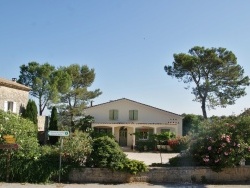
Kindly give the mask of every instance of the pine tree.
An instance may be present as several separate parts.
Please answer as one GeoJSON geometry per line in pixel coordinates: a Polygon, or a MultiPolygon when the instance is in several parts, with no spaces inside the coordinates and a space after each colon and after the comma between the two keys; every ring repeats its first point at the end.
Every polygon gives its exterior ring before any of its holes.
{"type": "MultiPolygon", "coordinates": [[[[49,130],[57,131],[58,129],[58,123],[57,110],[55,106],[52,109],[51,116],[49,124],[49,130]]],[[[50,144],[55,145],[58,141],[58,137],[56,136],[49,136],[49,140],[50,144]]]]}

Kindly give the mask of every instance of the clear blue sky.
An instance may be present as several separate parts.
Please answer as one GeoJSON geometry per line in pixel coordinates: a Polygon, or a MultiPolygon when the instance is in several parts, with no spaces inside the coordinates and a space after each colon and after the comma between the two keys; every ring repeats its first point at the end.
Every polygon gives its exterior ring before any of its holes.
{"type": "MultiPolygon", "coordinates": [[[[234,52],[238,59],[238,63],[245,69],[245,74],[250,76],[250,68],[249,64],[250,58],[250,1],[242,0],[235,1],[225,0],[212,0],[208,1],[190,0],[107,0],[0,0],[0,77],[9,79],[19,76],[20,66],[34,60],[40,64],[47,62],[57,67],[70,65],[75,63],[88,66],[95,69],[96,77],[92,89],[100,88],[103,94],[94,100],[94,105],[123,97],[170,111],[178,114],[187,113],[202,114],[200,104],[192,101],[193,97],[190,90],[184,90],[185,84],[167,76],[164,70],[164,65],[172,65],[174,53],[186,52],[194,46],[217,47],[224,47],[234,52]]],[[[236,101],[235,105],[208,111],[208,116],[215,115],[229,115],[241,113],[244,109],[250,107],[250,88],[246,88],[248,95],[236,101]]]]}

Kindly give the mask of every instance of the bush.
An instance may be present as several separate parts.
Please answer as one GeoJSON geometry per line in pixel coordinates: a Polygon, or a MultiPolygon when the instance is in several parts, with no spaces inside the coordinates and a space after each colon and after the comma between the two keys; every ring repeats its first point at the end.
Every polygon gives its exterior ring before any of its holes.
{"type": "Polygon", "coordinates": [[[43,182],[44,183],[51,181],[52,178],[57,174],[58,174],[59,162],[59,155],[51,154],[44,154],[46,155],[42,155],[38,158],[32,159],[33,160],[22,157],[12,156],[11,165],[12,166],[11,171],[11,175],[10,177],[11,181],[18,182],[22,182],[39,183],[43,182]]]}
{"type": "Polygon", "coordinates": [[[128,159],[119,146],[115,141],[115,140],[107,136],[102,136],[104,137],[100,137],[93,139],[93,149],[91,153],[88,157],[86,163],[86,167],[108,168],[113,170],[129,172],[130,173],[135,174],[139,172],[143,172],[147,170],[147,169],[146,165],[142,162],[128,159]]]}
{"type": "Polygon", "coordinates": [[[188,149],[189,141],[189,137],[187,136],[179,137],[181,136],[174,138],[173,138],[169,140],[168,141],[168,145],[172,148],[174,152],[180,152],[184,150],[188,149]]]}
{"type": "Polygon", "coordinates": [[[183,166],[197,166],[197,164],[191,155],[187,155],[185,156],[177,156],[169,159],[170,166],[180,167],[183,166]]]}
{"type": "Polygon", "coordinates": [[[89,135],[88,133],[76,130],[73,134],[68,137],[66,137],[64,138],[63,149],[62,154],[65,160],[67,160],[67,161],[80,166],[83,166],[85,163],[87,156],[91,153],[92,149],[92,139],[89,135]]]}
{"type": "Polygon", "coordinates": [[[138,173],[139,172],[146,172],[148,170],[146,164],[142,162],[137,160],[133,160],[127,159],[127,160],[124,167],[123,171],[127,172],[134,175],[138,173]]]}
{"type": "Polygon", "coordinates": [[[136,147],[135,149],[141,152],[144,151],[154,151],[156,146],[156,142],[153,140],[140,140],[136,141],[136,147]]]}
{"type": "MultiPolygon", "coordinates": [[[[22,156],[24,156],[29,159],[30,158],[39,157],[39,146],[37,138],[37,127],[34,123],[29,120],[23,118],[16,114],[11,113],[7,113],[3,111],[0,110],[0,144],[5,142],[4,138],[2,137],[5,135],[13,135],[16,140],[16,142],[19,146],[19,150],[15,151],[15,155],[22,156]]],[[[0,155],[2,152],[2,154],[6,153],[6,150],[0,150],[0,155]]]]}
{"type": "Polygon", "coordinates": [[[221,120],[217,120],[210,122],[205,122],[199,134],[194,137],[192,142],[190,146],[190,151],[195,160],[202,165],[209,166],[212,170],[216,171],[220,171],[224,168],[229,167],[233,167],[239,165],[240,161],[245,158],[249,156],[250,152],[249,140],[250,134],[250,126],[249,128],[250,121],[250,117],[246,118],[229,119],[221,120]]]}
{"type": "Polygon", "coordinates": [[[90,167],[109,168],[115,170],[123,169],[124,165],[126,161],[126,156],[115,141],[115,140],[107,136],[102,136],[104,137],[99,137],[93,140],[93,150],[87,159],[86,166],[90,167]]]}
{"type": "MultiPolygon", "coordinates": [[[[0,144],[5,142],[3,136],[8,134],[12,135],[16,138],[16,142],[19,146],[19,150],[12,150],[11,152],[6,150],[0,150],[0,181],[6,181],[6,157],[8,151],[11,155],[10,164],[10,172],[9,181],[20,182],[40,183],[44,183],[53,180],[58,175],[59,171],[59,158],[60,152],[59,145],[55,146],[39,146],[37,138],[37,127],[30,121],[19,116],[15,114],[0,111],[0,144]]],[[[73,167],[82,165],[85,161],[86,157],[91,151],[91,139],[87,133],[77,132],[76,130],[74,136],[66,137],[64,139],[64,147],[62,153],[62,164],[61,175],[66,174],[72,166],[73,167]]]]}
{"type": "MultiPolygon", "coordinates": [[[[41,146],[39,152],[40,153],[38,157],[30,158],[26,158],[26,156],[20,156],[13,154],[12,154],[10,163],[11,165],[10,172],[9,181],[16,182],[42,183],[50,182],[51,180],[55,180],[55,178],[57,178],[59,171],[59,149],[55,147],[41,146]]],[[[0,165],[2,168],[0,172],[0,180],[5,180],[6,174],[6,160],[5,162],[6,157],[2,157],[0,158],[5,160],[0,160],[0,165]]],[[[71,165],[64,162],[62,166],[61,173],[62,174],[66,174],[69,170],[71,165]]]]}

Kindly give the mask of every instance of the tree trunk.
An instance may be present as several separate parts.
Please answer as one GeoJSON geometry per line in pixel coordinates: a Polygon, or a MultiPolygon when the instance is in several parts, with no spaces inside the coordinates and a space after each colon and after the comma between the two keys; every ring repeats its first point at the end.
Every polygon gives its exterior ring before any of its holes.
{"type": "Polygon", "coordinates": [[[202,107],[203,116],[206,120],[207,118],[206,107],[205,100],[206,99],[202,98],[202,104],[201,109],[202,107]]]}
{"type": "Polygon", "coordinates": [[[74,133],[73,132],[75,131],[75,127],[73,119],[73,113],[71,113],[70,118],[71,119],[70,132],[74,133]]]}
{"type": "Polygon", "coordinates": [[[39,99],[39,115],[42,116],[42,105],[41,96],[39,99]]]}

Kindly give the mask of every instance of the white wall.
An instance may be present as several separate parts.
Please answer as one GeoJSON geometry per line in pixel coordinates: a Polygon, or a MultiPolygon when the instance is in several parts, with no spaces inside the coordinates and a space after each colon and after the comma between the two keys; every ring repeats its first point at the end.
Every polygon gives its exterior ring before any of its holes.
{"type": "MultiPolygon", "coordinates": [[[[138,124],[133,127],[143,126],[143,124],[153,124],[149,127],[157,127],[157,132],[160,132],[160,129],[163,128],[170,129],[170,131],[174,132],[178,135],[182,135],[182,117],[176,114],[146,105],[129,100],[125,99],[121,99],[115,101],[94,106],[86,109],[84,114],[93,116],[95,120],[95,123],[104,123],[111,127],[122,126],[131,126],[133,123],[138,124]],[[113,110],[111,109],[118,110],[118,120],[109,120],[109,110],[113,110]],[[138,120],[129,120],[129,110],[138,110],[138,120]],[[162,127],[161,124],[165,124],[162,127]],[[157,124],[159,125],[152,125],[157,124]]],[[[116,137],[119,135],[115,135],[116,137]]]]}
{"type": "Polygon", "coordinates": [[[169,124],[181,122],[183,120],[178,115],[162,110],[145,105],[137,103],[135,103],[129,100],[123,99],[125,100],[118,100],[114,102],[104,104],[95,106],[86,109],[86,115],[90,115],[95,117],[95,122],[99,123],[102,122],[126,122],[147,123],[169,123],[169,124]],[[118,120],[109,120],[109,110],[111,110],[112,109],[117,109],[119,114],[118,115],[118,120]],[[129,120],[129,110],[138,110],[138,120],[129,120]]]}

